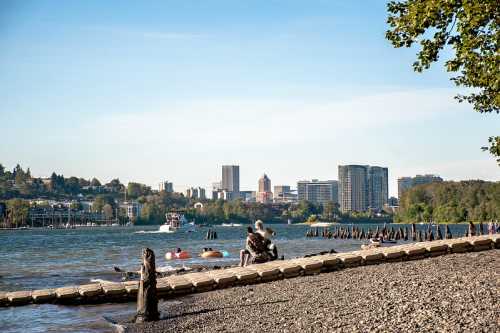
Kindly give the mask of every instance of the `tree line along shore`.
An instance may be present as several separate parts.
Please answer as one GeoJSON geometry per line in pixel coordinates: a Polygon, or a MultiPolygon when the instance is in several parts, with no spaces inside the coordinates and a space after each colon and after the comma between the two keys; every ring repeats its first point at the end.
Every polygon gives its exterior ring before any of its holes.
{"type": "MultiPolygon", "coordinates": [[[[149,186],[131,181],[126,186],[116,178],[104,184],[95,178],[89,180],[75,177],[67,177],[53,173],[48,179],[32,177],[30,169],[24,170],[19,164],[11,171],[7,171],[0,163],[0,204],[4,202],[4,210],[0,217],[0,224],[6,227],[29,225],[29,210],[49,208],[54,210],[54,202],[69,202],[69,208],[75,212],[86,209],[103,215],[106,220],[113,220],[122,224],[129,222],[137,224],[160,224],[164,222],[166,212],[174,210],[182,210],[188,219],[205,224],[218,224],[226,222],[247,223],[260,219],[268,223],[307,222],[321,221],[355,223],[386,222],[412,223],[427,222],[444,223],[483,222],[500,220],[500,182],[490,182],[478,180],[455,182],[449,181],[416,186],[404,192],[400,200],[400,207],[379,212],[355,212],[341,213],[338,203],[332,202],[321,204],[304,201],[294,203],[264,204],[238,200],[230,201],[187,198],[181,193],[152,190],[149,186]],[[119,204],[126,200],[135,201],[141,205],[140,214],[132,220],[127,215],[126,209],[119,204]],[[196,202],[202,202],[203,209],[193,207],[196,202]],[[83,202],[89,203],[88,207],[84,207],[83,202]]],[[[68,209],[56,206],[55,209],[68,209]]]]}

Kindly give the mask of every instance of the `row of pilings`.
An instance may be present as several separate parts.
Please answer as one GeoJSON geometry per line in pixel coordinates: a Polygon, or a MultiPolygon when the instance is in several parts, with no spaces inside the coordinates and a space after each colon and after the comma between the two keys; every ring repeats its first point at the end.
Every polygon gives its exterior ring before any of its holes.
{"type": "MultiPolygon", "coordinates": [[[[331,239],[355,239],[359,240],[375,238],[394,241],[402,240],[406,241],[410,240],[419,242],[445,239],[449,239],[453,238],[451,231],[447,224],[444,225],[444,231],[442,232],[443,226],[428,224],[425,231],[420,229],[418,231],[414,223],[409,229],[408,226],[389,227],[385,224],[381,229],[378,225],[373,231],[370,227],[365,231],[364,227],[353,226],[336,226],[331,229],[328,227],[314,227],[309,229],[306,233],[306,237],[321,237],[331,239]]],[[[469,223],[468,229],[465,234],[465,236],[485,235],[485,230],[483,223],[480,223],[477,227],[473,223],[469,223]]]]}
{"type": "Polygon", "coordinates": [[[216,231],[212,229],[208,229],[208,230],[205,237],[206,240],[213,240],[219,238],[217,237],[217,233],[216,231]]]}

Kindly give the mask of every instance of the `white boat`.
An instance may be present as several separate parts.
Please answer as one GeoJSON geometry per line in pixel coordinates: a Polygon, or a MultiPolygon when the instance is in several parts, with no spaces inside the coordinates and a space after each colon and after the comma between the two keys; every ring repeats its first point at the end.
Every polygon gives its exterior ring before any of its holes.
{"type": "Polygon", "coordinates": [[[166,222],[162,225],[160,226],[159,231],[161,232],[172,233],[180,229],[186,228],[188,225],[187,221],[183,214],[177,213],[167,213],[166,216],[166,222]]]}
{"type": "Polygon", "coordinates": [[[241,227],[242,225],[243,224],[231,223],[222,223],[221,226],[226,227],[241,227]]]}
{"type": "Polygon", "coordinates": [[[316,222],[311,224],[310,223],[310,227],[327,227],[335,225],[335,223],[327,222],[316,222]]]}

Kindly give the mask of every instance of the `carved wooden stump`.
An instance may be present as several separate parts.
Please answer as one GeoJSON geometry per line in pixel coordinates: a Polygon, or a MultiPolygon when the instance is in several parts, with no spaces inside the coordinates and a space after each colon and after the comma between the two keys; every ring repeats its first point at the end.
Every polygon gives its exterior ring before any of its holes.
{"type": "Polygon", "coordinates": [[[136,322],[138,323],[159,320],[158,301],[156,287],[156,280],[155,257],[154,252],[148,248],[143,249],[143,262],[141,266],[141,276],[137,299],[137,309],[136,322]]]}

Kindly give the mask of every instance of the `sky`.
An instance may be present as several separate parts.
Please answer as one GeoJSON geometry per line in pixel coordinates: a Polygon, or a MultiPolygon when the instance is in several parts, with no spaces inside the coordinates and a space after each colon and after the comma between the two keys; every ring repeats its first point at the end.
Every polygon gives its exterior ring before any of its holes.
{"type": "Polygon", "coordinates": [[[10,169],[17,164],[30,168],[35,176],[47,177],[54,171],[65,176],[96,177],[104,183],[117,177],[123,182],[134,181],[157,187],[158,182],[169,180],[179,192],[189,186],[209,187],[221,178],[221,164],[239,164],[242,190],[256,190],[259,176],[266,172],[274,185],[289,184],[294,187],[299,179],[338,179],[338,164],[367,164],[389,167],[389,194],[397,195],[397,177],[428,173],[437,174],[448,180],[480,179],[500,181],[500,169],[492,156],[480,150],[490,136],[500,134],[500,117],[475,113],[470,105],[456,102],[452,97],[459,92],[440,62],[421,75],[412,71],[417,49],[394,49],[384,37],[386,29],[386,1],[271,0],[227,1],[18,1],[2,0],[0,7],[0,163],[10,169]]]}

